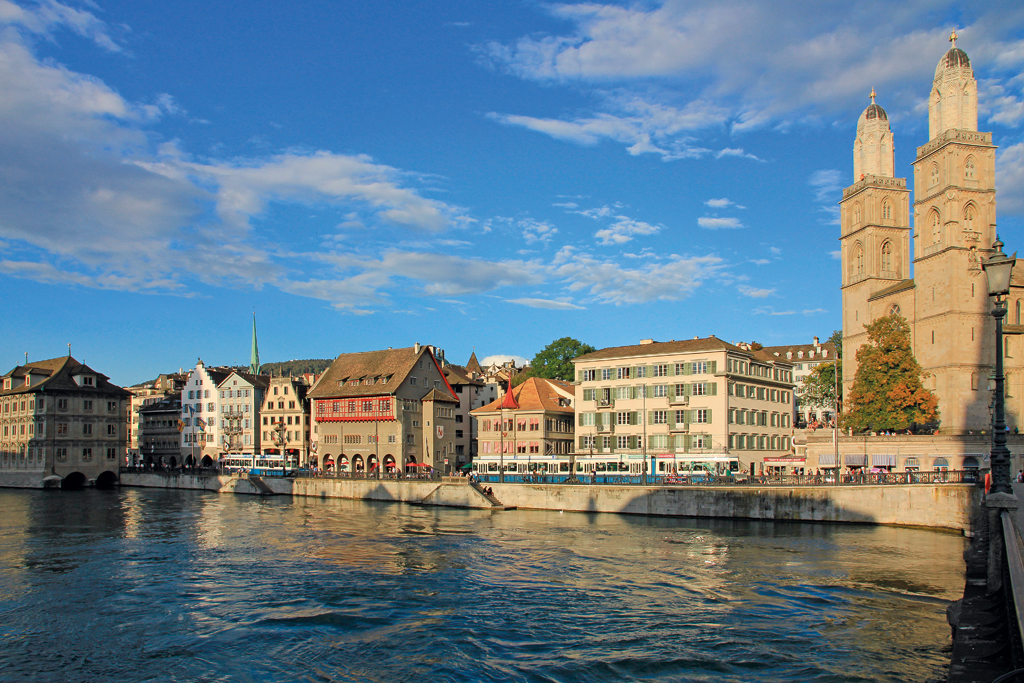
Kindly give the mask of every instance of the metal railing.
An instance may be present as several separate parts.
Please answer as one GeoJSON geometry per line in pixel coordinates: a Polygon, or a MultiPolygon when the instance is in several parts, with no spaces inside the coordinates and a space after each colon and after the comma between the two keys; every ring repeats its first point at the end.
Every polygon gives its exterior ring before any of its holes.
{"type": "MultiPolygon", "coordinates": [[[[978,481],[977,470],[960,471],[888,473],[881,473],[858,475],[841,475],[837,484],[834,475],[766,475],[753,476],[735,474],[683,473],[672,475],[650,475],[611,472],[577,473],[574,477],[568,473],[505,473],[504,483],[578,484],[583,485],[636,485],[674,487],[683,486],[778,486],[782,487],[803,486],[837,486],[943,484],[974,483],[978,481]]],[[[480,482],[498,483],[500,478],[497,472],[475,475],[480,482]]]]}

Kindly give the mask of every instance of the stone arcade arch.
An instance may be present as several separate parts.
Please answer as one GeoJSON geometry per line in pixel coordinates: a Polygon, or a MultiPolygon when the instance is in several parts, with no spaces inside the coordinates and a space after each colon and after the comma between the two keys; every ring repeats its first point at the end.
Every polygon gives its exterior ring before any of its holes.
{"type": "Polygon", "coordinates": [[[68,490],[76,490],[84,488],[86,485],[88,480],[84,474],[76,471],[69,474],[64,477],[61,482],[61,489],[68,490]]]}
{"type": "Polygon", "coordinates": [[[112,471],[108,470],[101,473],[95,480],[95,486],[98,488],[114,488],[118,483],[118,475],[112,471]]]}

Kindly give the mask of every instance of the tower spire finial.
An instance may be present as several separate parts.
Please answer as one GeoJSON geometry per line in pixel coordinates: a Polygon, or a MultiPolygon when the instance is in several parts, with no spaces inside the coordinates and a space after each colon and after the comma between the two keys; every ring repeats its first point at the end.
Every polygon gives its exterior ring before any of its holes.
{"type": "Polygon", "coordinates": [[[874,88],[872,87],[870,95],[872,105],[873,104],[875,104],[876,93],[875,92],[874,88]]]}
{"type": "Polygon", "coordinates": [[[949,40],[952,44],[952,47],[955,48],[956,46],[957,34],[955,30],[956,29],[952,30],[950,35],[949,40]]]}
{"type": "Polygon", "coordinates": [[[248,369],[250,374],[256,375],[260,374],[261,368],[259,360],[259,356],[257,340],[256,323],[255,311],[254,310],[253,319],[252,341],[250,365],[248,369]]]}

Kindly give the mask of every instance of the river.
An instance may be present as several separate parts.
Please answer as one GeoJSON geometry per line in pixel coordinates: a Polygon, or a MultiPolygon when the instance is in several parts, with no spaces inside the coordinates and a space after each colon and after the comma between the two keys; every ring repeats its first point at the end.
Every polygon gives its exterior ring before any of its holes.
{"type": "Polygon", "coordinates": [[[922,681],[943,677],[950,649],[944,607],[963,593],[963,538],[947,532],[886,527],[651,518],[535,511],[496,512],[339,500],[268,498],[145,489],[71,492],[0,490],[0,681],[360,681],[589,681],[922,681]]]}

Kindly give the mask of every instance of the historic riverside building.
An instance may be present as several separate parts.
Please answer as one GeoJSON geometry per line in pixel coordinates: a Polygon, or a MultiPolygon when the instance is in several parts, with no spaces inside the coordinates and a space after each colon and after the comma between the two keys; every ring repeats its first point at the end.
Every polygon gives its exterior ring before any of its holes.
{"type": "Polygon", "coordinates": [[[280,457],[283,451],[288,467],[307,466],[310,455],[310,435],[311,427],[309,402],[306,397],[310,387],[305,378],[300,377],[270,377],[261,416],[261,450],[263,454],[280,457]]]}
{"type": "Polygon", "coordinates": [[[442,471],[453,470],[455,435],[455,407],[459,404],[431,347],[417,343],[412,347],[339,355],[309,392],[313,422],[313,465],[329,471],[369,472],[414,472],[431,468],[442,471]]]}
{"type": "Polygon", "coordinates": [[[791,457],[793,362],[748,347],[730,344],[713,337],[680,341],[658,342],[643,339],[639,345],[607,348],[574,359],[576,373],[577,455],[614,455],[638,465],[637,471],[665,472],[667,468],[684,468],[693,463],[708,463],[716,467],[755,473],[764,467],[803,467],[791,457]]]}
{"type": "MultiPolygon", "coordinates": [[[[145,454],[140,452],[141,436],[140,437],[141,419],[140,411],[143,407],[151,404],[164,402],[165,397],[172,396],[180,400],[180,393],[187,379],[187,375],[179,371],[179,373],[163,373],[154,380],[127,388],[132,394],[130,417],[128,428],[128,450],[127,463],[132,464],[137,464],[145,460],[145,454]]],[[[166,456],[169,463],[169,456],[179,456],[177,447],[174,453],[160,453],[166,456]]]]}
{"type": "Polygon", "coordinates": [[[213,417],[219,418],[222,458],[231,466],[251,468],[258,466],[279,467],[283,464],[280,455],[268,459],[274,462],[258,462],[269,458],[262,457],[260,413],[270,381],[268,376],[236,371],[232,372],[217,385],[219,413],[213,417]]]}
{"type": "Polygon", "coordinates": [[[522,473],[536,472],[553,473],[559,470],[549,468],[547,463],[557,456],[564,456],[574,451],[574,387],[569,383],[543,378],[531,377],[521,384],[511,388],[502,398],[471,411],[479,425],[478,440],[479,457],[487,461],[490,472],[497,472],[502,463],[507,470],[522,473]]]}
{"type": "MultiPolygon", "coordinates": [[[[851,390],[857,369],[856,352],[867,340],[865,325],[878,317],[897,312],[910,324],[914,354],[927,374],[925,385],[937,395],[941,424],[938,434],[924,440],[908,436],[887,440],[841,439],[843,465],[924,470],[983,466],[988,452],[992,421],[990,377],[994,370],[994,324],[982,261],[990,256],[996,238],[995,153],[991,133],[977,131],[977,86],[968,55],[955,45],[955,32],[950,39],[954,46],[939,59],[929,97],[929,142],[916,149],[912,206],[906,179],[894,177],[893,137],[885,110],[873,101],[859,117],[854,145],[853,184],[845,189],[840,204],[844,349],[843,380],[846,394],[851,390]]],[[[1024,394],[1024,349],[1020,336],[1020,302],[1024,295],[1024,274],[1018,266],[1009,300],[1007,350],[1007,422],[1011,429],[1020,424],[1024,394]]],[[[835,465],[830,443],[818,446],[823,467],[835,465]]],[[[1017,455],[1021,447],[1011,438],[1011,448],[1017,455]]]]}
{"type": "Polygon", "coordinates": [[[42,487],[46,478],[57,477],[46,482],[74,487],[92,482],[103,485],[116,483],[119,465],[124,462],[127,446],[127,423],[131,395],[128,391],[111,383],[108,377],[77,361],[69,356],[20,365],[3,375],[0,398],[0,486],[42,487]]]}
{"type": "Polygon", "coordinates": [[[138,447],[137,452],[129,454],[129,464],[136,465],[178,464],[180,457],[180,433],[178,428],[181,417],[181,400],[180,393],[159,397],[147,398],[145,404],[140,407],[135,415],[138,419],[137,428],[138,447]]]}
{"type": "Polygon", "coordinates": [[[190,371],[181,392],[181,424],[180,463],[193,457],[198,465],[208,461],[218,463],[221,454],[220,425],[218,418],[220,410],[220,393],[217,386],[233,371],[229,367],[207,367],[200,358],[195,368],[190,371]]]}
{"type": "MultiPolygon", "coordinates": [[[[472,371],[465,367],[449,364],[443,364],[443,371],[459,402],[455,409],[454,417],[455,421],[455,465],[460,468],[472,461],[477,456],[479,420],[470,412],[488,403],[487,397],[493,398],[496,392],[485,384],[477,364],[478,370],[472,371]]],[[[475,353],[470,360],[475,363],[475,353]]]]}
{"type": "Polygon", "coordinates": [[[836,351],[834,345],[830,342],[821,343],[818,337],[814,337],[812,344],[804,344],[764,347],[764,351],[770,355],[783,359],[793,364],[795,390],[794,397],[795,428],[802,429],[815,422],[824,425],[829,424],[834,417],[835,406],[821,406],[803,399],[802,395],[802,382],[819,365],[836,363],[836,351]]]}

